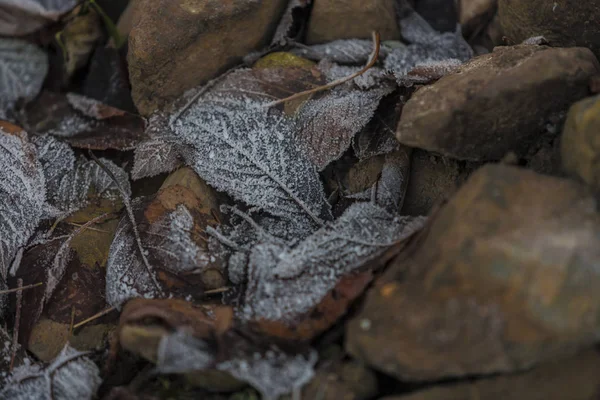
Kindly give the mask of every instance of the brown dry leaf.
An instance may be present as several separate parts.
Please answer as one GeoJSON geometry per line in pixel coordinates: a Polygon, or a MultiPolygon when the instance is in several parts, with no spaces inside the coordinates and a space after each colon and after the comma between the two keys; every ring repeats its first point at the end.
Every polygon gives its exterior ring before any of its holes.
{"type": "Polygon", "coordinates": [[[144,133],[145,122],[142,117],[103,104],[97,101],[74,93],[60,94],[45,91],[34,102],[29,104],[25,110],[25,119],[29,131],[38,134],[49,134],[60,138],[74,147],[96,150],[105,150],[109,149],[126,150],[131,149],[146,138],[144,133]]]}
{"type": "Polygon", "coordinates": [[[0,34],[10,36],[21,36],[35,31],[50,23],[58,21],[60,17],[75,7],[79,1],[76,0],[11,0],[0,3],[0,20],[3,22],[0,25],[0,34]]]}

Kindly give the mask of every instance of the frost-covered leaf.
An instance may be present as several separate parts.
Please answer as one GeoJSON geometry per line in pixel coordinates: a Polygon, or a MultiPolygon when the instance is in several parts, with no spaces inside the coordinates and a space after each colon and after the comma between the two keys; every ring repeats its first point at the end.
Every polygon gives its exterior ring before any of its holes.
{"type": "MultiPolygon", "coordinates": [[[[117,185],[109,175],[94,161],[81,158],[76,161],[74,153],[68,145],[50,136],[36,136],[33,141],[38,148],[39,157],[46,179],[46,186],[47,190],[46,199],[48,203],[64,214],[69,214],[80,209],[87,204],[91,190],[94,196],[118,200],[120,195],[117,185]]],[[[117,180],[118,184],[128,196],[132,194],[127,173],[111,161],[107,159],[101,159],[102,163],[110,170],[117,180]]]]}
{"type": "Polygon", "coordinates": [[[351,89],[341,86],[330,91],[320,98],[308,101],[299,111],[297,117],[300,128],[296,134],[296,141],[299,147],[321,171],[332,161],[337,159],[349,148],[355,134],[361,130],[372,118],[381,98],[390,93],[392,89],[387,86],[366,91],[351,89]]]}
{"type": "Polygon", "coordinates": [[[23,131],[9,133],[0,125],[0,277],[5,280],[10,265],[20,248],[25,246],[37,227],[45,212],[45,180],[41,165],[38,160],[37,151],[34,145],[29,142],[27,134],[23,131]]]}
{"type": "Polygon", "coordinates": [[[0,392],[0,399],[23,400],[37,399],[42,400],[72,400],[77,399],[84,400],[93,398],[101,383],[101,380],[98,367],[86,356],[87,353],[79,352],[67,344],[58,356],[47,367],[43,368],[35,364],[25,365],[15,368],[7,384],[0,392]]]}
{"type": "MultiPolygon", "coordinates": [[[[411,43],[407,46],[395,49],[389,53],[384,62],[385,67],[393,72],[399,84],[403,84],[408,74],[416,67],[424,65],[438,64],[448,60],[450,64],[467,61],[474,55],[470,46],[463,38],[459,27],[453,32],[438,33],[421,17],[416,12],[412,12],[400,20],[402,36],[411,43]]],[[[443,71],[439,68],[437,72],[443,71]]]]}
{"type": "Polygon", "coordinates": [[[167,140],[171,137],[168,122],[168,116],[161,113],[157,113],[150,116],[146,132],[146,136],[150,138],[135,148],[134,157],[134,162],[132,172],[132,179],[136,180],[141,178],[150,177],[169,172],[177,168],[180,163],[179,154],[173,142],[167,140]]]}
{"type": "Polygon", "coordinates": [[[157,369],[163,373],[183,373],[206,369],[212,367],[230,374],[240,380],[248,383],[257,389],[265,400],[276,400],[282,395],[287,394],[299,389],[314,376],[314,366],[317,360],[317,353],[311,350],[305,354],[285,352],[275,345],[257,347],[241,336],[227,341],[227,349],[221,351],[227,354],[227,360],[217,360],[217,350],[201,339],[195,338],[184,332],[176,332],[161,339],[158,351],[157,369]]]}
{"type": "MultiPolygon", "coordinates": [[[[326,43],[309,46],[304,46],[292,49],[292,53],[312,60],[319,61],[327,59],[336,63],[345,64],[354,64],[352,65],[364,64],[368,61],[373,49],[373,44],[371,40],[359,39],[341,39],[326,43]]],[[[379,58],[383,60],[391,49],[383,44],[380,48],[379,58]]]]}
{"type": "Polygon", "coordinates": [[[317,226],[332,218],[317,171],[312,165],[298,150],[294,144],[295,123],[276,110],[267,110],[263,103],[251,100],[241,101],[216,94],[211,99],[207,98],[193,106],[173,123],[173,130],[186,163],[191,167],[209,184],[218,190],[228,192],[234,199],[259,208],[273,215],[292,221],[310,221],[317,226]]]}
{"type": "Polygon", "coordinates": [[[341,277],[359,268],[392,245],[405,238],[420,228],[424,222],[425,218],[396,217],[377,206],[370,203],[356,203],[346,210],[344,214],[334,222],[322,228],[291,250],[279,244],[262,244],[254,247],[249,258],[248,284],[246,290],[245,305],[241,311],[241,316],[248,320],[266,320],[293,323],[303,314],[308,312],[334,287],[341,277]]]}
{"type": "Polygon", "coordinates": [[[10,36],[18,36],[27,34],[35,31],[52,22],[57,21],[64,14],[72,9],[78,4],[79,0],[3,0],[0,3],[0,34],[10,36]]]}
{"type": "MultiPolygon", "coordinates": [[[[363,90],[390,87],[390,80],[391,74],[381,68],[376,67],[372,67],[362,74],[352,80],[357,87],[363,90]]],[[[362,67],[345,66],[329,62],[328,60],[324,60],[319,63],[319,68],[325,75],[328,82],[331,82],[354,74],[362,69],[362,67]]]]}
{"type": "Polygon", "coordinates": [[[115,149],[120,150],[129,150],[148,138],[145,134],[145,122],[142,117],[103,104],[93,99],[72,93],[63,94],[45,91],[25,108],[24,113],[26,125],[29,132],[39,134],[48,134],[58,137],[67,142],[73,147],[97,150],[115,149]]]}
{"type": "MultiPolygon", "coordinates": [[[[40,91],[48,70],[48,59],[46,54],[36,46],[25,41],[14,39],[0,38],[0,119],[5,119],[8,113],[19,99],[30,100],[34,98],[40,91]]],[[[0,22],[2,14],[1,13],[2,4],[0,2],[0,22]]]]}
{"type": "MultiPolygon", "coordinates": [[[[140,297],[151,298],[159,297],[170,290],[157,279],[158,271],[166,272],[178,276],[193,273],[199,273],[214,262],[206,250],[198,246],[195,230],[195,222],[194,217],[189,209],[183,205],[178,205],[175,210],[167,213],[156,221],[150,223],[143,217],[145,208],[143,203],[137,201],[134,206],[141,242],[147,259],[152,270],[148,270],[135,238],[131,222],[127,217],[121,220],[110,248],[107,264],[106,281],[106,290],[107,302],[113,306],[120,308],[124,302],[132,298],[140,297]]],[[[196,294],[201,294],[202,286],[195,285],[196,294]]]]}

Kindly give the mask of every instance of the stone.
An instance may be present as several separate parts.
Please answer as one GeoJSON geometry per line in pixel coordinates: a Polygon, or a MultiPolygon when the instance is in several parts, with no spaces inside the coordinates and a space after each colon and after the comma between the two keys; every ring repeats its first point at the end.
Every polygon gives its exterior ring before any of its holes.
{"type": "Polygon", "coordinates": [[[520,155],[525,154],[530,146],[547,130],[548,123],[567,110],[572,103],[589,95],[589,79],[600,72],[600,64],[588,48],[549,48],[544,46],[520,45],[509,47],[496,47],[492,53],[474,58],[460,67],[458,71],[416,91],[404,107],[396,132],[397,140],[406,145],[437,152],[450,157],[474,161],[500,159],[510,150],[520,155]]]}
{"type": "Polygon", "coordinates": [[[519,43],[531,37],[542,36],[554,47],[564,47],[581,46],[590,48],[596,55],[600,57],[600,3],[593,1],[565,0],[561,1],[532,0],[499,0],[498,7],[498,13],[503,30],[508,40],[512,43],[519,43]]]}
{"type": "Polygon", "coordinates": [[[368,294],[363,309],[347,324],[346,349],[351,355],[377,369],[402,380],[425,381],[524,370],[540,362],[569,354],[594,344],[600,331],[600,216],[596,210],[597,203],[585,186],[571,180],[545,176],[520,168],[500,164],[485,166],[474,172],[448,203],[435,214],[429,224],[407,249],[398,256],[368,294]]]}
{"type": "Polygon", "coordinates": [[[597,398],[600,381],[600,354],[595,350],[589,350],[568,359],[546,363],[532,370],[522,374],[503,376],[477,380],[472,382],[435,387],[406,395],[385,397],[379,400],[472,400],[476,399],[495,400],[519,400],[523,399],[532,400],[588,400],[597,398]]]}
{"type": "Polygon", "coordinates": [[[397,40],[401,37],[396,18],[395,5],[395,0],[372,0],[367,2],[360,0],[315,0],[309,22],[306,40],[308,45],[327,42],[340,39],[348,39],[355,38],[370,39],[373,31],[379,31],[382,40],[397,40]]]}
{"type": "Polygon", "coordinates": [[[564,169],[580,178],[596,190],[600,190],[600,96],[594,96],[580,101],[576,103],[570,108],[561,139],[561,156],[564,169]]]}
{"type": "Polygon", "coordinates": [[[187,90],[206,82],[240,62],[243,56],[268,44],[287,3],[285,0],[262,1],[252,0],[138,0],[132,12],[133,25],[129,37],[129,48],[128,59],[133,99],[141,114],[147,115],[173,101],[187,90]]]}

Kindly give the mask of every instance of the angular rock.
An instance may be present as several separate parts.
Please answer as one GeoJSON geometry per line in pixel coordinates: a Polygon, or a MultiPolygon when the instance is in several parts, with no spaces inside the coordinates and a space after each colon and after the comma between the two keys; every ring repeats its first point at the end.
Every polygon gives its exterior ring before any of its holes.
{"type": "Polygon", "coordinates": [[[353,0],[319,0],[314,2],[308,27],[307,44],[323,43],[339,39],[347,39],[356,38],[369,39],[373,30],[379,31],[383,40],[397,40],[401,37],[396,18],[395,5],[395,0],[373,0],[369,1],[353,0]]]}
{"type": "Polygon", "coordinates": [[[367,368],[362,364],[354,360],[340,362],[326,363],[326,366],[316,371],[315,377],[302,389],[302,398],[309,399],[336,400],[340,399],[349,400],[363,400],[372,399],[377,393],[377,379],[375,373],[367,368]]]}
{"type": "Polygon", "coordinates": [[[570,353],[594,344],[600,331],[600,216],[596,210],[596,203],[585,187],[569,180],[544,176],[521,168],[490,164],[476,171],[449,202],[438,212],[412,248],[399,256],[367,296],[363,309],[347,326],[346,347],[349,353],[381,371],[404,380],[422,381],[523,370],[544,360],[570,353]]]}
{"type": "Polygon", "coordinates": [[[580,101],[574,104],[570,109],[564,128],[561,139],[561,156],[564,168],[571,173],[577,175],[596,190],[600,190],[600,96],[595,96],[580,101]]]}
{"type": "Polygon", "coordinates": [[[596,55],[600,57],[600,4],[596,1],[584,1],[572,0],[560,1],[532,0],[499,0],[498,9],[499,18],[506,37],[513,43],[519,43],[528,38],[538,36],[544,36],[551,46],[562,47],[582,46],[590,48],[596,55]]]}
{"type": "Polygon", "coordinates": [[[548,122],[553,120],[572,103],[588,95],[590,78],[600,72],[600,65],[590,50],[582,48],[554,49],[542,46],[521,45],[510,47],[498,47],[492,53],[474,58],[459,68],[457,72],[446,76],[433,84],[419,89],[405,105],[396,133],[398,140],[403,144],[441,153],[451,157],[469,160],[493,160],[502,158],[510,150],[522,155],[545,129],[548,122]]]}
{"type": "Polygon", "coordinates": [[[285,0],[262,1],[239,0],[225,2],[219,0],[143,0],[136,2],[133,12],[133,25],[129,37],[129,51],[128,58],[133,100],[141,114],[147,115],[173,100],[187,90],[214,78],[220,73],[239,62],[248,53],[258,49],[267,44],[287,3],[285,0]]]}
{"type": "Polygon", "coordinates": [[[503,376],[446,386],[440,386],[406,395],[385,397],[379,400],[472,400],[476,398],[488,400],[561,400],[565,399],[574,400],[585,400],[596,399],[598,395],[600,370],[600,354],[595,350],[590,350],[576,356],[563,360],[546,363],[532,370],[522,374],[503,376]],[[475,392],[478,397],[474,397],[475,392]]]}

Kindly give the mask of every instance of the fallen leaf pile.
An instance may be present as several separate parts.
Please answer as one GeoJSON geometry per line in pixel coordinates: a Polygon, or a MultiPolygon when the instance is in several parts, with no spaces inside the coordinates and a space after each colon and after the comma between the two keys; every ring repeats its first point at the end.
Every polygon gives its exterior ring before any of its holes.
{"type": "MultiPolygon", "coordinates": [[[[490,39],[481,18],[491,5],[479,8],[476,16],[458,15],[474,33],[466,40],[458,23],[449,31],[436,31],[438,21],[420,16],[426,2],[378,1],[376,9],[363,11],[367,21],[377,21],[371,13],[385,12],[380,26],[363,28],[352,1],[316,5],[309,0],[275,1],[266,6],[239,2],[225,8],[208,1],[197,10],[189,3],[161,8],[195,29],[180,33],[174,20],[164,34],[169,43],[146,41],[143,36],[160,28],[149,22],[162,0],[131,3],[120,24],[112,22],[121,12],[102,0],[0,1],[0,190],[0,301],[1,399],[127,399],[196,398],[235,399],[297,397],[366,399],[396,393],[378,386],[387,380],[428,381],[519,371],[552,357],[589,347],[600,330],[588,324],[600,299],[582,299],[572,292],[582,281],[595,282],[596,272],[586,271],[600,256],[593,248],[600,231],[592,199],[581,186],[562,184],[557,177],[534,178],[502,166],[477,168],[488,159],[468,145],[478,141],[460,131],[460,150],[436,139],[473,116],[433,100],[431,110],[420,111],[419,96],[482,67],[503,73],[523,68],[523,62],[495,52],[474,59],[490,39]],[[572,224],[544,224],[556,246],[543,247],[540,230],[525,231],[523,220],[535,224],[535,210],[562,211],[563,202],[524,197],[508,181],[540,183],[539,193],[574,192],[572,224]],[[528,280],[549,265],[545,257],[564,260],[556,268],[574,276],[534,286],[528,280]],[[180,60],[149,66],[146,50],[167,56],[175,43],[180,60]],[[269,27],[269,37],[244,38],[245,24],[269,27]],[[204,71],[178,76],[188,59],[202,59],[204,71]],[[338,11],[345,21],[324,35],[322,22],[338,11]],[[481,349],[475,354],[456,338],[464,333],[481,349]],[[519,239],[540,251],[525,257],[519,239]],[[214,37],[233,46],[208,50],[214,37]],[[564,323],[562,304],[578,316],[564,323]],[[528,312],[514,308],[523,297],[528,312]],[[454,198],[449,190],[466,182],[454,198]],[[470,270],[475,261],[482,272],[470,270]],[[129,33],[129,46],[120,47],[129,33]]],[[[540,134],[525,133],[512,155],[534,170],[555,147],[553,133],[565,118],[564,104],[582,98],[594,69],[581,53],[581,68],[568,79],[569,97],[529,118],[540,134]]],[[[495,129],[504,132],[511,122],[486,113],[495,129]]],[[[526,57],[550,50],[529,43],[526,57]]],[[[451,94],[436,94],[442,103],[451,94]]]]}

